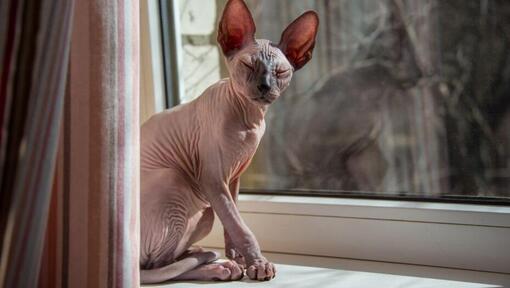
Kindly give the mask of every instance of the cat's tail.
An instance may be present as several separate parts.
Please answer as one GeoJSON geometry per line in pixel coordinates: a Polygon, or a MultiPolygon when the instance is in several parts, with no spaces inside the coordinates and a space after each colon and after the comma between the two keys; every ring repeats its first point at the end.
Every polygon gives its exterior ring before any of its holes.
{"type": "Polygon", "coordinates": [[[187,257],[165,266],[154,269],[147,269],[149,270],[141,269],[140,272],[140,276],[141,284],[150,284],[163,282],[174,278],[197,267],[197,266],[211,262],[216,260],[219,258],[219,254],[215,252],[211,251],[205,251],[203,252],[196,252],[191,254],[187,257]]]}

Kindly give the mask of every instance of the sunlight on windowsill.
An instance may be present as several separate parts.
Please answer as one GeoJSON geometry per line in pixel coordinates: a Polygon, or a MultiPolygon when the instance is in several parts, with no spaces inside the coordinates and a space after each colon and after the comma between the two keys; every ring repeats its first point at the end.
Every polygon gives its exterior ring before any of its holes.
{"type": "Polygon", "coordinates": [[[207,282],[191,281],[173,282],[164,284],[145,286],[146,287],[201,287],[205,284],[217,287],[252,287],[256,283],[256,287],[291,287],[295,288],[308,287],[335,288],[339,287],[362,288],[382,287],[389,288],[395,287],[418,288],[430,287],[439,288],[468,288],[503,287],[498,285],[479,283],[446,280],[385,274],[332,269],[313,267],[277,264],[278,274],[276,278],[268,282],[261,282],[249,280],[246,276],[242,281],[224,282],[207,282]]]}

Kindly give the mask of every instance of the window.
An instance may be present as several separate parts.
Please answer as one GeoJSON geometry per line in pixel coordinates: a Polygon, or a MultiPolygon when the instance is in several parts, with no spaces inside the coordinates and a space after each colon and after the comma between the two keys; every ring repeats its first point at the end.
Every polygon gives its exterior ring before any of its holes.
{"type": "MultiPolygon", "coordinates": [[[[500,0],[471,1],[451,0],[382,1],[360,0],[246,0],[257,24],[257,35],[277,42],[284,27],[307,8],[320,12],[321,24],[313,59],[301,70],[296,73],[289,89],[268,111],[266,135],[250,168],[244,176],[238,206],[243,218],[257,238],[263,250],[280,253],[331,257],[332,261],[350,259],[422,265],[491,272],[497,277],[508,277],[510,253],[506,239],[510,239],[509,128],[509,100],[503,96],[509,91],[510,63],[509,46],[510,5],[500,0]],[[431,203],[427,201],[470,202],[477,205],[450,203],[431,203]],[[481,204],[505,204],[499,207],[481,204]],[[309,197],[315,195],[333,197],[309,197]]],[[[152,64],[165,63],[165,70],[154,65],[151,70],[164,70],[167,107],[195,99],[206,87],[228,75],[216,43],[216,22],[226,1],[183,0],[179,1],[159,0],[162,34],[156,28],[150,35],[162,35],[163,59],[152,58],[152,64]]],[[[217,220],[211,234],[198,244],[207,247],[223,247],[223,229],[217,220]]]]}
{"type": "MultiPolygon", "coordinates": [[[[436,1],[432,0],[416,1],[386,0],[307,1],[303,0],[262,1],[246,0],[257,25],[257,36],[277,42],[283,29],[296,17],[309,8],[320,14],[321,24],[312,61],[294,75],[291,85],[281,98],[271,106],[266,117],[267,129],[253,162],[241,181],[243,192],[409,199],[420,200],[461,201],[506,204],[510,202],[510,68],[510,2],[494,0],[466,1],[456,0],[436,1]]],[[[166,50],[178,51],[185,64],[176,68],[180,73],[172,85],[181,87],[170,91],[175,97],[173,103],[189,101],[198,96],[211,84],[228,75],[216,42],[216,22],[226,1],[181,0],[178,4],[176,27],[180,33],[166,50]]]]}

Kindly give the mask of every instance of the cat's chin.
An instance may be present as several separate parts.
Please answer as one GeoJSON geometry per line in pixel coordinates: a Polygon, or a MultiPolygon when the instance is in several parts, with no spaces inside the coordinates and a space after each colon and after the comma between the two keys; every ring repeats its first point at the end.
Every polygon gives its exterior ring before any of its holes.
{"type": "Polygon", "coordinates": [[[259,105],[270,105],[273,101],[270,100],[265,98],[252,98],[252,101],[259,105]]]}
{"type": "Polygon", "coordinates": [[[263,97],[265,96],[253,97],[251,99],[252,101],[258,103],[256,104],[268,105],[272,104],[276,99],[277,97],[270,95],[263,97]]]}

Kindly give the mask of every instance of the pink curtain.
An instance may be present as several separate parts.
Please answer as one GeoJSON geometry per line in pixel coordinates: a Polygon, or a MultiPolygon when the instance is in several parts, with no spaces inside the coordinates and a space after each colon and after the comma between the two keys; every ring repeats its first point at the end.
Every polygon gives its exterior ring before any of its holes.
{"type": "Polygon", "coordinates": [[[19,95],[27,95],[28,100],[16,105],[18,94],[1,94],[0,102],[10,114],[2,118],[17,124],[17,109],[21,109],[26,119],[25,130],[7,129],[7,141],[4,132],[9,125],[1,121],[3,150],[1,184],[12,182],[12,193],[2,193],[2,216],[9,215],[2,230],[4,241],[0,274],[0,286],[13,287],[139,287],[139,201],[139,114],[138,110],[139,82],[139,16],[138,1],[70,0],[52,1],[48,0],[28,1],[10,0],[0,2],[0,52],[3,64],[16,58],[9,54],[8,29],[19,29],[19,21],[29,21],[33,30],[15,34],[12,38],[21,43],[26,38],[26,49],[17,49],[19,61],[10,66],[27,74],[22,79],[31,79],[31,90],[13,79],[11,68],[2,66],[2,91],[18,91],[19,95]],[[4,19],[5,11],[13,18],[20,16],[23,20],[4,19]],[[15,136],[18,141],[11,145],[9,141],[15,136]],[[40,54],[31,54],[27,49],[33,49],[40,54]],[[10,169],[14,163],[16,170],[10,169]],[[4,23],[11,25],[5,28],[4,23]]]}

